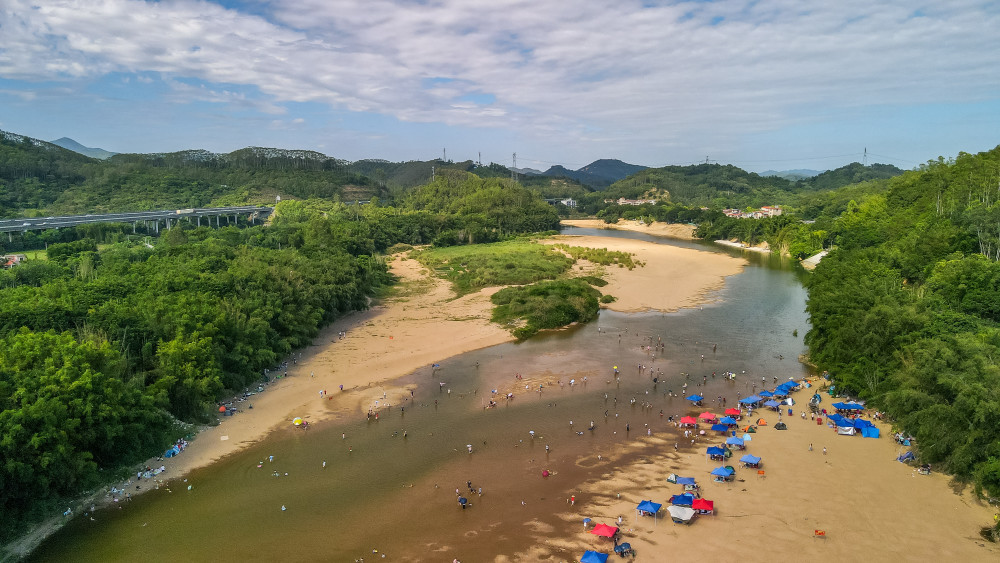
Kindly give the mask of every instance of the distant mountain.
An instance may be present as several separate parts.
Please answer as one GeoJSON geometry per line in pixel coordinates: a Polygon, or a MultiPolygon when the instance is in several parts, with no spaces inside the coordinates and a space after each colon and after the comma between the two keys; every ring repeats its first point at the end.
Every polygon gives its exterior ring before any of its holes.
{"type": "Polygon", "coordinates": [[[518,174],[525,175],[543,175],[542,171],[531,168],[513,168],[513,171],[518,174]]]}
{"type": "Polygon", "coordinates": [[[575,180],[585,185],[600,189],[604,188],[617,181],[648,168],[644,166],[630,164],[614,159],[600,159],[575,171],[566,168],[560,165],[556,165],[549,168],[543,175],[550,176],[563,177],[575,180]]]}
{"type": "Polygon", "coordinates": [[[117,154],[100,148],[95,148],[87,147],[68,137],[64,137],[50,142],[50,143],[86,156],[103,160],[117,154]]]}
{"type": "Polygon", "coordinates": [[[794,169],[781,171],[769,170],[762,172],[759,175],[763,177],[774,176],[780,177],[788,180],[795,181],[816,176],[823,172],[809,169],[794,169]]]}

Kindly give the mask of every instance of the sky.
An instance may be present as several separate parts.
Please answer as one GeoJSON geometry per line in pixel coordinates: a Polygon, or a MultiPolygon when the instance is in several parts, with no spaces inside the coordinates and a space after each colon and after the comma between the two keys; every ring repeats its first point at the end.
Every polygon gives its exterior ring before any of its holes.
{"type": "Polygon", "coordinates": [[[0,129],[45,140],[70,137],[84,145],[119,152],[167,152],[190,149],[226,152],[249,146],[315,150],[340,159],[427,160],[440,157],[496,163],[543,169],[557,163],[573,170],[603,157],[651,167],[710,161],[731,164],[751,171],[834,168],[864,158],[909,169],[933,159],[988,150],[1000,144],[1000,2],[969,0],[732,0],[706,1],[570,0],[0,0],[0,129]]]}

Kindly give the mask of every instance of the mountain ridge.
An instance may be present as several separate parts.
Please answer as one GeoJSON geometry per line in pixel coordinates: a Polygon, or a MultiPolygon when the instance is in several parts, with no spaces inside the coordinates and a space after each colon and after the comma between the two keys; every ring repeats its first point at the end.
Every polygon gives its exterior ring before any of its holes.
{"type": "Polygon", "coordinates": [[[93,158],[104,160],[118,153],[113,152],[100,148],[89,147],[85,146],[71,138],[66,137],[62,137],[52,141],[50,143],[68,150],[93,158]]]}

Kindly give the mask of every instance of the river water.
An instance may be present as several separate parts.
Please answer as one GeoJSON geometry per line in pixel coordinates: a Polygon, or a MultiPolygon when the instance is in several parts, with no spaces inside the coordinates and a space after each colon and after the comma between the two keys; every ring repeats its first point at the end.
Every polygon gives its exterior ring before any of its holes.
{"type": "Polygon", "coordinates": [[[720,413],[715,397],[725,397],[730,406],[762,385],[807,375],[807,368],[797,361],[808,326],[800,268],[781,258],[627,232],[569,228],[563,233],[633,238],[709,251],[745,255],[751,263],[742,273],[730,277],[710,304],[673,313],[622,314],[604,310],[589,324],[448,358],[438,369],[422,368],[400,382],[417,384],[412,401],[383,413],[376,422],[359,412],[305,432],[279,428],[264,441],[125,504],[75,519],[38,548],[31,561],[195,561],[220,559],[275,561],[415,561],[488,560],[527,549],[539,535],[567,533],[568,523],[557,515],[580,484],[654,447],[647,439],[647,431],[660,436],[676,432],[666,418],[695,412],[683,397],[693,392],[706,396],[706,408],[720,413]],[[471,503],[464,511],[456,502],[456,487],[471,503]],[[497,389],[498,407],[484,408],[497,389]],[[727,370],[738,374],[734,382],[721,377],[727,370]],[[516,395],[510,402],[499,399],[508,391],[516,395]]]}

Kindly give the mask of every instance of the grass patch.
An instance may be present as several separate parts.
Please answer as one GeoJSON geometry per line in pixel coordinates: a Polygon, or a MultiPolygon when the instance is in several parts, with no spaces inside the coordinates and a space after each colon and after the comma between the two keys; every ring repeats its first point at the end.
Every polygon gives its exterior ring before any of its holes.
{"type": "Polygon", "coordinates": [[[575,322],[585,322],[594,317],[599,309],[598,300],[601,293],[579,278],[555,281],[543,281],[528,286],[504,288],[490,298],[496,306],[492,315],[492,321],[511,327],[512,334],[519,339],[525,339],[544,329],[560,328],[575,322]]]}
{"type": "Polygon", "coordinates": [[[415,252],[412,256],[439,275],[451,281],[457,294],[462,295],[487,287],[506,285],[520,285],[557,278],[569,270],[574,261],[549,245],[541,245],[527,240],[517,240],[490,244],[425,249],[415,252]]]}
{"type": "Polygon", "coordinates": [[[597,287],[603,287],[609,284],[607,281],[600,277],[594,276],[581,276],[576,278],[586,282],[592,286],[597,287]]]}
{"type": "Polygon", "coordinates": [[[617,301],[616,297],[609,294],[605,294],[600,297],[599,301],[603,304],[608,304],[617,301]]]}
{"type": "Polygon", "coordinates": [[[552,245],[570,255],[575,260],[583,259],[596,264],[605,265],[616,265],[627,268],[631,270],[636,267],[645,265],[640,261],[633,260],[633,254],[620,251],[610,251],[605,248],[599,249],[572,246],[562,243],[552,245]]]}

